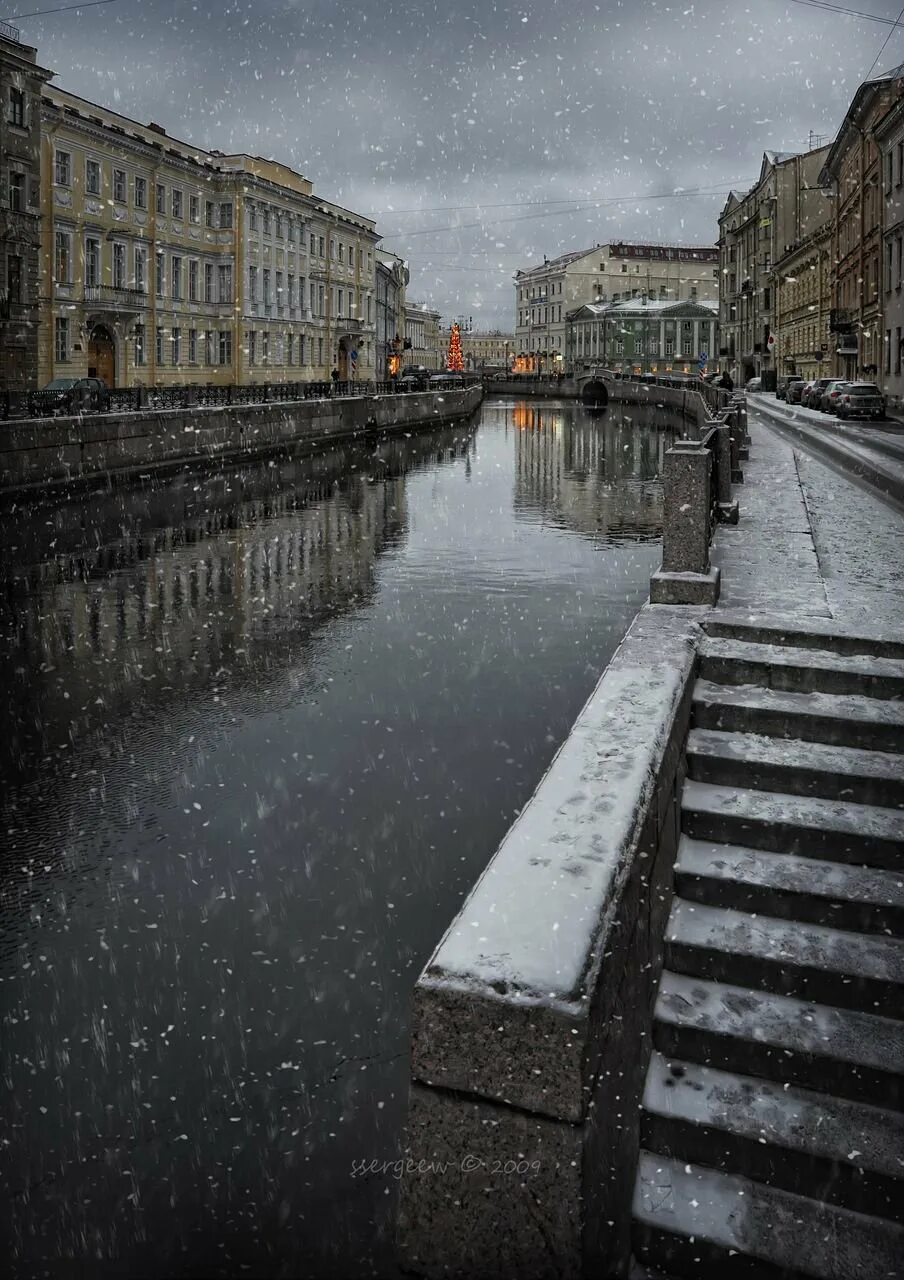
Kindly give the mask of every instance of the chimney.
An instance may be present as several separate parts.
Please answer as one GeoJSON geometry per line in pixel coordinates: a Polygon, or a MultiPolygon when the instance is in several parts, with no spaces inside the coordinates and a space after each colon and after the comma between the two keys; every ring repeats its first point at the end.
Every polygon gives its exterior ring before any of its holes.
{"type": "Polygon", "coordinates": [[[148,129],[162,136],[167,136],[165,128],[154,122],[149,122],[148,129]]]}

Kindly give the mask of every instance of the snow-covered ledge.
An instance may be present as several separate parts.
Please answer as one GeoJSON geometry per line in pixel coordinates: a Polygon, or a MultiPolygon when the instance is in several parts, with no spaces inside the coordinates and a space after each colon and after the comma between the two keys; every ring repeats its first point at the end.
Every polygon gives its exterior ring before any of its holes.
{"type": "Polygon", "coordinates": [[[412,1091],[408,1136],[410,1158],[446,1162],[443,1178],[412,1176],[403,1183],[401,1230],[406,1263],[425,1274],[479,1274],[580,1275],[586,1265],[610,1267],[625,1253],[637,1119],[678,834],[678,804],[700,614],[692,608],[645,607],[638,615],[552,764],[429,961],[415,988],[412,1024],[412,1091]],[[534,1161],[540,1165],[528,1178],[506,1175],[507,1161],[534,1161]]]}

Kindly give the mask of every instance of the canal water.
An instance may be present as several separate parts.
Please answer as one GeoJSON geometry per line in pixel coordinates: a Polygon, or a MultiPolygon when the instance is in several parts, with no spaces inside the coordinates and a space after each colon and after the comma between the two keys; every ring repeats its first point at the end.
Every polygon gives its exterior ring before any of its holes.
{"type": "Polygon", "coordinates": [[[660,461],[670,438],[655,422],[609,413],[593,418],[577,404],[493,401],[474,422],[358,449],[148,479],[127,489],[22,503],[1,511],[0,671],[7,723],[0,747],[2,942],[0,965],[3,1239],[15,1276],[391,1276],[395,1173],[362,1166],[398,1158],[406,1103],[407,1004],[415,977],[560,744],[646,594],[660,555],[660,461]]]}

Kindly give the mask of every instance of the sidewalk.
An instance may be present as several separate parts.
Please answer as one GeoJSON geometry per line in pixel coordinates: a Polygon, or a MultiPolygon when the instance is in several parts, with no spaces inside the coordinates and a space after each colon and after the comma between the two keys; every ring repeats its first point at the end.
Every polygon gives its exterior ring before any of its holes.
{"type": "Polygon", "coordinates": [[[735,489],[740,505],[740,524],[719,526],[713,543],[712,562],[723,572],[718,609],[741,609],[796,618],[833,619],[841,629],[904,635],[904,515],[863,486],[856,484],[808,454],[804,445],[792,446],[757,411],[755,403],[748,402],[752,457],[743,464],[745,483],[735,489]]]}

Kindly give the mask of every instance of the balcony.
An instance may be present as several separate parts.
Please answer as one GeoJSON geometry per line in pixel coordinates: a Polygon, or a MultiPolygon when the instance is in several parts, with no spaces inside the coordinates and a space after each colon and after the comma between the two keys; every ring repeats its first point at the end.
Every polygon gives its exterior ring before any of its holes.
{"type": "Polygon", "coordinates": [[[103,285],[85,286],[85,302],[90,303],[108,310],[136,312],[145,309],[148,304],[147,294],[143,290],[128,288],[121,288],[103,285]]]}

